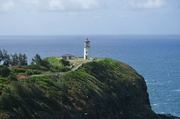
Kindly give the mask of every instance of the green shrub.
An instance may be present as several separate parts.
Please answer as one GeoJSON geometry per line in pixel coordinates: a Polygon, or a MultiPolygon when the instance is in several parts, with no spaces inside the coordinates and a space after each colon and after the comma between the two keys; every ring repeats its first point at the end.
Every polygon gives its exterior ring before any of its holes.
{"type": "Polygon", "coordinates": [[[4,78],[0,78],[0,84],[6,83],[8,81],[4,78]]]}
{"type": "Polygon", "coordinates": [[[60,70],[58,71],[65,72],[66,72],[70,70],[70,68],[66,67],[62,67],[58,69],[60,70]]]}
{"type": "Polygon", "coordinates": [[[17,81],[18,80],[15,74],[14,73],[10,73],[10,74],[7,79],[10,81],[17,81]]]}
{"type": "Polygon", "coordinates": [[[38,66],[34,64],[30,64],[29,66],[28,64],[28,68],[34,70],[32,69],[37,69],[38,67],[38,66]]]}
{"type": "Polygon", "coordinates": [[[33,75],[34,74],[33,70],[29,69],[27,70],[26,70],[25,74],[28,75],[33,75]]]}
{"type": "Polygon", "coordinates": [[[42,72],[38,70],[33,70],[30,69],[26,70],[25,74],[28,75],[41,74],[42,72]]]}
{"type": "Polygon", "coordinates": [[[39,66],[40,70],[44,71],[48,71],[48,68],[44,66],[39,66]]]}
{"type": "Polygon", "coordinates": [[[59,63],[60,59],[57,59],[59,58],[52,56],[54,57],[48,57],[43,60],[47,60],[50,64],[51,65],[56,66],[60,66],[62,64],[59,63]]]}
{"type": "Polygon", "coordinates": [[[60,63],[64,66],[70,66],[70,62],[68,60],[62,59],[61,58],[60,63]]]}
{"type": "Polygon", "coordinates": [[[29,68],[33,70],[37,70],[48,71],[48,69],[46,67],[37,65],[29,65],[29,68]]]}
{"type": "Polygon", "coordinates": [[[16,68],[13,70],[17,73],[25,73],[26,71],[26,69],[22,68],[16,68]]]}
{"type": "Polygon", "coordinates": [[[11,72],[9,68],[7,66],[1,65],[0,68],[0,74],[2,77],[6,77],[9,76],[10,72],[11,72]]]}

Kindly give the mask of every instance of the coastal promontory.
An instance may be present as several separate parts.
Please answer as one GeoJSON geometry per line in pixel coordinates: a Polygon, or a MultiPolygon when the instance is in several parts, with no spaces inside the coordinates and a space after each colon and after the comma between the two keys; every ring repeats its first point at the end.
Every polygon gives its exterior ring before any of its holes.
{"type": "Polygon", "coordinates": [[[144,78],[133,69],[133,68],[126,64],[109,58],[104,58],[102,59],[96,60],[84,63],[79,67],[75,70],[65,72],[56,74],[48,75],[34,75],[16,80],[12,81],[4,81],[7,79],[1,78],[0,103],[0,118],[5,119],[161,119],[151,108],[146,85],[144,78]]]}

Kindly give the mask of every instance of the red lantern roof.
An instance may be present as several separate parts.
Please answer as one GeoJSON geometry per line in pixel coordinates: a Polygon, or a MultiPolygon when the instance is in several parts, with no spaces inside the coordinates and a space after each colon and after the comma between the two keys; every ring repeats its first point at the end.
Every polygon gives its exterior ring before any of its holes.
{"type": "Polygon", "coordinates": [[[86,43],[90,42],[87,37],[85,41],[86,43]]]}

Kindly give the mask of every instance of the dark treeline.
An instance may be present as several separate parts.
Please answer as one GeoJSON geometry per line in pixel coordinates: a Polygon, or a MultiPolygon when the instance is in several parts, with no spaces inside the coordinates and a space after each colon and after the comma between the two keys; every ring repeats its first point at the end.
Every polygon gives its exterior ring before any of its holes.
{"type": "MultiPolygon", "coordinates": [[[[28,64],[28,59],[26,55],[26,54],[19,53],[19,54],[16,53],[12,54],[8,54],[7,50],[3,50],[5,49],[1,50],[0,51],[0,64],[7,66],[18,66],[16,65],[21,66],[27,66],[28,64]]],[[[49,62],[41,58],[39,54],[36,54],[32,60],[31,63],[33,65],[37,65],[44,66],[46,67],[49,63],[49,62]]]]}
{"type": "MultiPolygon", "coordinates": [[[[69,65],[70,65],[69,61],[61,60],[57,58],[58,59],[56,59],[58,63],[56,64],[54,64],[53,60],[51,61],[46,58],[42,59],[40,55],[38,54],[35,55],[32,59],[30,64],[28,64],[28,62],[26,54],[19,53],[19,54],[16,53],[12,54],[8,54],[8,52],[7,51],[3,49],[4,50],[0,50],[0,78],[3,77],[8,77],[13,75],[13,80],[15,75],[16,78],[19,75],[29,76],[29,75],[45,73],[46,71],[57,72],[63,72],[68,71],[70,70],[69,65]]],[[[12,79],[11,77],[10,79],[12,79]]]]}
{"type": "Polygon", "coordinates": [[[0,50],[0,64],[3,63],[3,65],[10,66],[14,66],[18,65],[21,66],[28,65],[27,61],[27,57],[26,54],[20,54],[22,53],[16,54],[18,53],[12,54],[8,54],[8,52],[7,51],[3,49],[4,50],[0,50]]]}

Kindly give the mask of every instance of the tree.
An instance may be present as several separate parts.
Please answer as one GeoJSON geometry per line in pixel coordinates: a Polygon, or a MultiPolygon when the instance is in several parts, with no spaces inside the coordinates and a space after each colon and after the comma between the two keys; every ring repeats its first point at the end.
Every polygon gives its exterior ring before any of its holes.
{"type": "Polygon", "coordinates": [[[62,63],[62,65],[66,66],[70,66],[70,62],[64,59],[62,59],[61,58],[60,63],[62,63]]]}
{"type": "Polygon", "coordinates": [[[4,60],[3,65],[9,66],[10,62],[10,56],[7,52],[7,51],[3,49],[3,54],[2,52],[3,56],[3,62],[4,60]]]}
{"type": "Polygon", "coordinates": [[[19,64],[19,58],[17,54],[15,52],[14,56],[13,54],[11,54],[10,65],[14,66],[19,64]]]}
{"type": "Polygon", "coordinates": [[[32,59],[32,63],[30,64],[35,64],[41,66],[42,64],[42,60],[39,54],[35,54],[37,55],[32,59]]]}
{"type": "Polygon", "coordinates": [[[25,54],[18,53],[20,54],[18,55],[15,53],[13,56],[11,53],[10,65],[14,66],[17,65],[24,66],[22,65],[27,65],[28,63],[27,62],[27,58],[25,54]]]}
{"type": "Polygon", "coordinates": [[[27,56],[24,54],[19,53],[19,65],[24,66],[22,65],[27,65],[28,64],[27,61],[27,56]]]}
{"type": "Polygon", "coordinates": [[[4,58],[3,53],[0,49],[0,65],[2,60],[3,61],[4,58]]]}
{"type": "Polygon", "coordinates": [[[1,65],[0,68],[0,74],[2,77],[6,77],[9,76],[10,72],[10,69],[6,66],[1,65]]]}
{"type": "Polygon", "coordinates": [[[43,66],[47,68],[48,70],[50,67],[50,62],[49,64],[48,60],[44,59],[41,59],[40,55],[36,54],[36,56],[32,59],[32,63],[30,64],[35,64],[39,66],[43,66]]]}
{"type": "Polygon", "coordinates": [[[28,65],[27,61],[27,57],[26,54],[23,54],[19,53],[19,56],[17,53],[13,54],[11,54],[9,55],[7,51],[3,49],[3,51],[0,50],[0,65],[3,60],[3,65],[9,66],[9,65],[13,66],[18,65],[22,66],[23,65],[28,65]]]}
{"type": "Polygon", "coordinates": [[[8,77],[7,79],[10,81],[17,81],[18,80],[15,74],[11,72],[8,77]]]}

